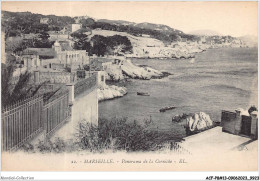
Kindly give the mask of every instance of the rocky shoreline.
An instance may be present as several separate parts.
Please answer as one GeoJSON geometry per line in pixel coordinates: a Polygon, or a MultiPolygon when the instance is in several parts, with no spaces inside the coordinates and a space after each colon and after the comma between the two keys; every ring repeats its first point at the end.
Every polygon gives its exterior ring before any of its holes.
{"type": "Polygon", "coordinates": [[[121,80],[130,79],[135,79],[148,80],[153,79],[167,77],[165,76],[171,75],[171,74],[167,72],[163,72],[159,71],[147,66],[139,66],[132,63],[130,59],[125,59],[119,64],[113,64],[108,68],[105,71],[107,75],[106,78],[107,76],[106,80],[110,81],[114,81],[117,82],[121,80]]]}
{"type": "MultiPolygon", "coordinates": [[[[167,72],[163,72],[152,68],[146,65],[136,65],[132,63],[130,58],[124,58],[118,58],[120,63],[114,63],[105,69],[106,77],[106,81],[111,84],[121,82],[125,82],[131,79],[149,80],[154,79],[161,79],[168,76],[173,74],[167,72]]],[[[200,53],[208,49],[213,47],[209,46],[203,45],[193,45],[183,44],[182,46],[178,46],[174,48],[170,48],[164,47],[161,49],[160,53],[157,54],[154,52],[153,56],[146,56],[140,57],[131,56],[131,58],[146,58],[150,59],[154,58],[165,59],[171,58],[178,59],[187,59],[194,58],[196,53],[200,53]]],[[[128,93],[126,87],[121,87],[113,85],[107,85],[104,87],[99,87],[99,101],[110,100],[116,98],[121,97],[128,93]]]]}
{"type": "Polygon", "coordinates": [[[98,100],[99,102],[107,100],[111,100],[112,99],[121,97],[127,94],[127,89],[125,87],[121,87],[113,85],[102,85],[104,86],[99,86],[97,92],[98,90],[98,100]]]}

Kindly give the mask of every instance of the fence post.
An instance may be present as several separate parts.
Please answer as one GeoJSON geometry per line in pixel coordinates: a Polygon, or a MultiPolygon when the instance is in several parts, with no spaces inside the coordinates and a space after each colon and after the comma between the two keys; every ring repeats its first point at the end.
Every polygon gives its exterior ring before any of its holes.
{"type": "Polygon", "coordinates": [[[239,134],[241,132],[242,120],[241,111],[242,110],[239,109],[235,110],[236,112],[235,128],[235,134],[239,134]]]}
{"type": "Polygon", "coordinates": [[[69,104],[73,104],[74,100],[74,83],[68,83],[70,84],[66,84],[67,89],[68,87],[69,93],[69,104]]]}
{"type": "Polygon", "coordinates": [[[250,114],[251,118],[251,138],[256,139],[258,135],[257,136],[258,131],[257,127],[258,129],[258,112],[256,111],[254,111],[250,114]]]}
{"type": "Polygon", "coordinates": [[[41,81],[40,80],[39,73],[40,75],[39,71],[34,71],[34,83],[37,84],[41,81]]]}

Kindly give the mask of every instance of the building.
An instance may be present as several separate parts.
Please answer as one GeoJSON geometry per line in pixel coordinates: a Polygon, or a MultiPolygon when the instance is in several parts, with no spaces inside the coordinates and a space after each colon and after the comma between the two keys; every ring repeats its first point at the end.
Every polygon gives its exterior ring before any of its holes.
{"type": "Polygon", "coordinates": [[[61,64],[64,68],[68,67],[71,68],[71,71],[75,71],[77,69],[83,69],[83,65],[89,64],[89,60],[88,53],[84,50],[73,50],[71,46],[70,47],[70,42],[63,41],[57,42],[59,41],[56,41],[53,46],[52,48],[28,48],[24,50],[22,55],[21,58],[23,62],[24,66],[25,66],[30,70],[33,68],[43,67],[46,68],[53,68],[51,64],[55,64],[55,67],[59,67],[60,70],[60,68],[61,67],[56,64],[61,64]]]}
{"type": "Polygon", "coordinates": [[[150,35],[146,34],[142,34],[142,37],[150,38],[150,35]]]}
{"type": "Polygon", "coordinates": [[[82,28],[82,25],[80,24],[71,24],[71,32],[74,32],[82,28]]]}
{"type": "Polygon", "coordinates": [[[33,69],[37,69],[40,65],[40,62],[39,55],[30,53],[26,54],[22,57],[21,63],[25,66],[23,67],[27,67],[28,72],[29,71],[33,69]]]}
{"type": "MultiPolygon", "coordinates": [[[[1,63],[5,63],[6,56],[5,49],[5,43],[2,43],[1,50],[1,63]]],[[[1,42],[5,42],[5,34],[2,30],[1,33],[1,42]]]]}
{"type": "Polygon", "coordinates": [[[48,33],[50,37],[49,39],[52,40],[67,40],[71,39],[70,35],[68,34],[70,33],[65,30],[67,29],[64,29],[60,31],[49,31],[48,33]]]}
{"type": "Polygon", "coordinates": [[[91,70],[100,71],[106,70],[108,68],[112,65],[112,61],[111,59],[101,58],[92,58],[91,61],[91,70]]]}
{"type": "Polygon", "coordinates": [[[40,21],[41,24],[48,24],[49,20],[49,18],[41,18],[40,21]]]}

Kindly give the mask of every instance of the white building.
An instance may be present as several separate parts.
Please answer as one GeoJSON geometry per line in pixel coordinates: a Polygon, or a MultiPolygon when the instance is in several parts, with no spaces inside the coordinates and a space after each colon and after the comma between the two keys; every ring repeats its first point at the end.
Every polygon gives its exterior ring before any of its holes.
{"type": "Polygon", "coordinates": [[[80,29],[81,29],[82,25],[80,24],[71,24],[71,32],[74,32],[80,29]]]}
{"type": "Polygon", "coordinates": [[[49,18],[41,18],[40,21],[41,24],[48,24],[49,18]]]}

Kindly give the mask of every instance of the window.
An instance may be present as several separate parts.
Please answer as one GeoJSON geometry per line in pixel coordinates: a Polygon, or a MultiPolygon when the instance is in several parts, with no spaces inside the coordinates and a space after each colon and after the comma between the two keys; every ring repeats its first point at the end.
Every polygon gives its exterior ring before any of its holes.
{"type": "Polygon", "coordinates": [[[101,79],[101,81],[104,81],[104,76],[102,74],[101,79]]]}

